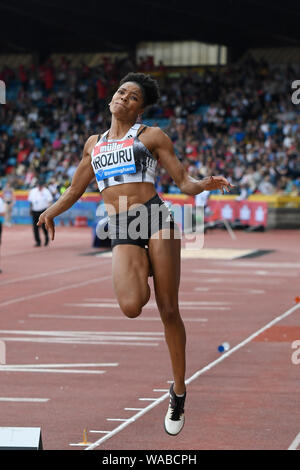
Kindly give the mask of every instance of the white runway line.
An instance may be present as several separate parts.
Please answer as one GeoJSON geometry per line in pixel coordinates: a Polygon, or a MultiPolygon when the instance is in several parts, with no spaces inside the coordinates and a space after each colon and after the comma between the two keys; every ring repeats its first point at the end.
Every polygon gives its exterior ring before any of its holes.
{"type": "Polygon", "coordinates": [[[131,420],[131,418],[123,419],[125,418],[106,418],[107,421],[114,421],[123,422],[131,420]]]}
{"type": "MultiPolygon", "coordinates": [[[[232,302],[220,301],[179,301],[179,308],[183,310],[221,310],[230,310],[232,302]]],[[[91,308],[104,309],[114,309],[120,311],[119,303],[113,302],[99,302],[95,303],[65,303],[64,306],[71,307],[91,308]]],[[[144,306],[142,310],[151,309],[156,311],[158,310],[157,306],[155,302],[150,302],[144,306]]]]}
{"type": "Polygon", "coordinates": [[[278,270],[274,271],[274,270],[270,271],[262,270],[253,270],[255,271],[243,270],[239,271],[230,269],[193,269],[190,271],[195,273],[210,274],[229,274],[232,276],[237,275],[250,276],[248,275],[259,276],[268,276],[285,277],[283,276],[290,277],[297,277],[297,273],[285,272],[279,272],[278,270]]]}
{"type": "Polygon", "coordinates": [[[83,443],[72,443],[68,444],[71,446],[78,447],[85,447],[89,445],[89,443],[85,443],[81,442],[83,443]]]}
{"type": "Polygon", "coordinates": [[[144,408],[124,408],[125,411],[139,411],[143,409],[144,408]]]}
{"type": "Polygon", "coordinates": [[[96,430],[89,430],[90,433],[93,433],[106,434],[110,433],[111,431],[96,430]]]}
{"type": "Polygon", "coordinates": [[[73,364],[32,364],[6,365],[1,366],[1,368],[19,368],[17,369],[26,368],[55,368],[76,367],[115,367],[119,365],[118,363],[75,363],[73,364]]]}
{"type": "Polygon", "coordinates": [[[64,306],[73,307],[95,308],[109,308],[113,309],[114,308],[119,310],[120,308],[119,304],[117,302],[113,303],[104,302],[101,302],[97,303],[65,303],[64,306]]]}
{"type": "Polygon", "coordinates": [[[268,270],[257,270],[251,271],[247,270],[241,271],[232,270],[212,269],[197,269],[199,270],[194,270],[192,271],[196,273],[209,274],[213,274],[222,275],[220,274],[235,276],[241,276],[239,275],[246,276],[259,276],[266,277],[264,276],[286,277],[297,277],[297,273],[285,272],[287,271],[283,272],[276,271],[276,272],[268,270]]]}
{"type": "Polygon", "coordinates": [[[136,336],[162,336],[165,334],[162,332],[143,332],[135,331],[137,332],[117,331],[70,331],[66,330],[60,331],[56,331],[48,330],[50,331],[32,330],[0,330],[0,334],[16,334],[33,335],[40,336],[67,337],[74,338],[81,337],[85,337],[93,339],[97,337],[103,338],[104,337],[129,337],[136,336]]]}
{"type": "MultiPolygon", "coordinates": [[[[238,295],[242,294],[247,295],[256,295],[265,294],[266,292],[265,290],[259,289],[248,288],[234,287],[226,287],[225,290],[219,290],[218,288],[217,292],[214,286],[209,289],[214,291],[214,295],[238,295]]],[[[202,291],[202,287],[196,287],[195,286],[194,291],[199,292],[197,291],[202,291]]]]}
{"type": "Polygon", "coordinates": [[[81,339],[59,338],[37,338],[13,337],[15,338],[7,337],[2,337],[3,341],[22,342],[47,343],[58,344],[76,344],[99,345],[111,345],[132,346],[136,346],[155,347],[159,346],[159,343],[145,342],[140,342],[118,341],[105,341],[86,339],[81,339]]]}
{"type": "Polygon", "coordinates": [[[87,303],[93,302],[91,303],[100,302],[108,302],[112,303],[116,302],[116,298],[108,298],[103,297],[99,298],[86,298],[85,297],[84,302],[89,302],[87,303]]]}
{"type": "Polygon", "coordinates": [[[40,292],[8,300],[0,303],[0,307],[8,306],[9,305],[30,300],[48,295],[56,294],[63,291],[73,289],[94,283],[98,283],[112,278],[111,274],[107,276],[104,276],[74,284],[66,285],[62,287],[45,291],[40,292]]]}
{"type": "Polygon", "coordinates": [[[83,265],[85,266],[67,268],[44,272],[45,273],[39,273],[21,277],[0,282],[0,287],[6,285],[13,283],[20,282],[28,281],[41,278],[55,276],[61,274],[65,274],[76,271],[80,271],[84,269],[88,269],[92,267],[99,267],[99,263],[91,263],[93,264],[83,265]]]}
{"type": "MultiPolygon", "coordinates": [[[[185,381],[187,385],[204,373],[223,361],[234,353],[242,348],[256,337],[266,330],[290,315],[300,308],[300,304],[297,304],[291,308],[283,313],[249,336],[244,340],[226,352],[221,356],[207,365],[203,368],[196,372],[189,378],[185,381]]],[[[98,447],[105,441],[109,439],[124,429],[133,422],[137,420],[157,406],[169,397],[169,392],[158,398],[142,410],[135,414],[131,419],[131,421],[124,422],[113,430],[108,434],[87,447],[85,450],[92,450],[98,447]]]]}
{"type": "MultiPolygon", "coordinates": [[[[231,262],[231,266],[238,267],[250,267],[271,268],[289,269],[296,268],[294,269],[300,268],[300,263],[298,262],[295,263],[291,262],[268,262],[248,261],[236,260],[231,262]]],[[[218,264],[220,263],[216,263],[214,264],[218,264]]]]}
{"type": "Polygon", "coordinates": [[[220,357],[192,375],[189,379],[185,380],[187,385],[205,372],[224,360],[232,354],[243,347],[266,330],[268,329],[300,308],[300,304],[297,304],[285,312],[281,315],[277,317],[258,330],[243,341],[234,347],[223,353],[220,357]]]}
{"type": "Polygon", "coordinates": [[[158,399],[156,398],[139,398],[140,401],[155,401],[158,399]]]}
{"type": "Polygon", "coordinates": [[[47,402],[51,399],[39,398],[22,398],[4,397],[0,397],[0,402],[18,402],[43,403],[47,402]]]}
{"type": "MultiPolygon", "coordinates": [[[[62,315],[40,314],[29,314],[28,316],[32,318],[37,318],[60,319],[68,319],[72,320],[76,319],[81,320],[115,320],[117,321],[124,320],[128,322],[128,318],[125,315],[119,316],[83,315],[62,315]]],[[[135,320],[138,321],[157,321],[161,322],[161,318],[159,316],[155,317],[145,317],[142,315],[135,320]]],[[[184,322],[206,322],[209,320],[206,318],[184,318],[184,322]]],[[[222,309],[229,309],[229,307],[217,307],[218,310],[222,309]]],[[[201,309],[208,309],[205,307],[199,307],[199,311],[201,309]]],[[[213,307],[209,307],[209,309],[213,309],[213,307]]]]}
{"type": "MultiPolygon", "coordinates": [[[[263,284],[272,285],[276,285],[283,284],[281,280],[268,279],[264,278],[257,279],[249,278],[241,278],[239,279],[234,279],[234,283],[237,284],[257,284],[261,285],[263,284]]],[[[202,278],[201,280],[201,284],[206,283],[228,283],[232,284],[232,279],[229,275],[228,277],[220,278],[221,277],[215,278],[217,277],[211,278],[202,278]]],[[[195,280],[194,277],[193,280],[195,280]]]]}
{"type": "Polygon", "coordinates": [[[39,368],[24,368],[26,367],[18,368],[14,367],[10,368],[9,367],[3,368],[3,366],[0,366],[0,373],[1,371],[10,372],[15,372],[48,373],[65,373],[86,374],[103,374],[107,371],[99,370],[92,370],[72,369],[61,369],[39,368]]]}
{"type": "MultiPolygon", "coordinates": [[[[187,308],[192,307],[199,308],[199,306],[206,306],[202,308],[215,308],[219,306],[232,305],[232,302],[222,301],[180,301],[179,304],[180,308],[187,308]]],[[[115,302],[98,302],[96,303],[65,303],[64,306],[70,306],[90,308],[115,308],[120,309],[119,303],[115,302]]],[[[157,309],[157,306],[155,302],[148,302],[142,309],[153,309],[151,308],[157,309]]]]}
{"type": "Polygon", "coordinates": [[[0,330],[1,340],[5,341],[18,342],[46,343],[63,344],[87,344],[91,345],[110,344],[119,345],[142,346],[157,346],[159,345],[158,341],[164,341],[164,336],[163,332],[136,332],[92,331],[49,331],[27,330],[0,330]]]}
{"type": "Polygon", "coordinates": [[[297,450],[298,446],[299,448],[300,442],[300,432],[295,438],[289,447],[288,450],[297,450]]]}
{"type": "Polygon", "coordinates": [[[87,363],[85,364],[82,363],[78,364],[32,364],[24,365],[26,364],[18,365],[4,365],[0,366],[0,371],[9,372],[29,372],[52,373],[63,373],[96,374],[103,374],[107,371],[103,370],[94,370],[76,369],[76,367],[84,368],[95,367],[111,367],[118,366],[118,363],[87,363]]]}

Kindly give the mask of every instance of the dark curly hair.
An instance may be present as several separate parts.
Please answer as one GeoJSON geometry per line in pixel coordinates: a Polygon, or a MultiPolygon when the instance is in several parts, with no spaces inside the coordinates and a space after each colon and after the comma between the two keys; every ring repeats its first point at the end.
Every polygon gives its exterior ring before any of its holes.
{"type": "Polygon", "coordinates": [[[120,82],[120,86],[127,82],[133,82],[137,83],[140,87],[142,91],[144,100],[144,106],[150,106],[158,102],[160,95],[159,87],[158,82],[149,75],[142,73],[137,73],[129,72],[120,82]]]}

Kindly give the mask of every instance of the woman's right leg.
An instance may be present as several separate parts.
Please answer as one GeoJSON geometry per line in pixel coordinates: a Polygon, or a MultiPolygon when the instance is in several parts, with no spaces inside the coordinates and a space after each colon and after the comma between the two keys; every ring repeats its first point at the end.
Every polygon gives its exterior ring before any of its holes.
{"type": "Polygon", "coordinates": [[[126,316],[130,318],[135,318],[141,314],[142,308],[149,300],[151,292],[148,282],[149,266],[149,261],[146,250],[139,246],[131,244],[118,244],[113,248],[112,255],[112,264],[113,284],[117,299],[121,309],[126,316]]]}

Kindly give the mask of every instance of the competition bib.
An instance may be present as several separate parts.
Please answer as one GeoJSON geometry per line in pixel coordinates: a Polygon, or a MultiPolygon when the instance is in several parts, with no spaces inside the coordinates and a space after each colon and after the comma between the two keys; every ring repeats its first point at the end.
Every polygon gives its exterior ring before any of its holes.
{"type": "Polygon", "coordinates": [[[123,141],[111,142],[102,142],[96,145],[92,153],[92,165],[97,181],[101,181],[107,178],[132,173],[136,173],[136,168],[133,149],[134,137],[123,141]]]}

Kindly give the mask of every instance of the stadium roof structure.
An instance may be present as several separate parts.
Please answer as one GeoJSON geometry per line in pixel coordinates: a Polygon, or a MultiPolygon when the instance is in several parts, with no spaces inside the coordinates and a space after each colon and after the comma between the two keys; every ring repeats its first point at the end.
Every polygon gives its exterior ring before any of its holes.
{"type": "Polygon", "coordinates": [[[289,0],[199,0],[195,2],[188,0],[131,0],[117,1],[87,0],[81,1],[71,0],[0,0],[0,53],[19,53],[36,52],[43,55],[55,52],[75,52],[118,51],[134,49],[136,43],[142,41],[196,40],[209,43],[225,45],[234,50],[244,50],[250,47],[278,47],[289,46],[296,47],[300,45],[300,3],[289,0]]]}

